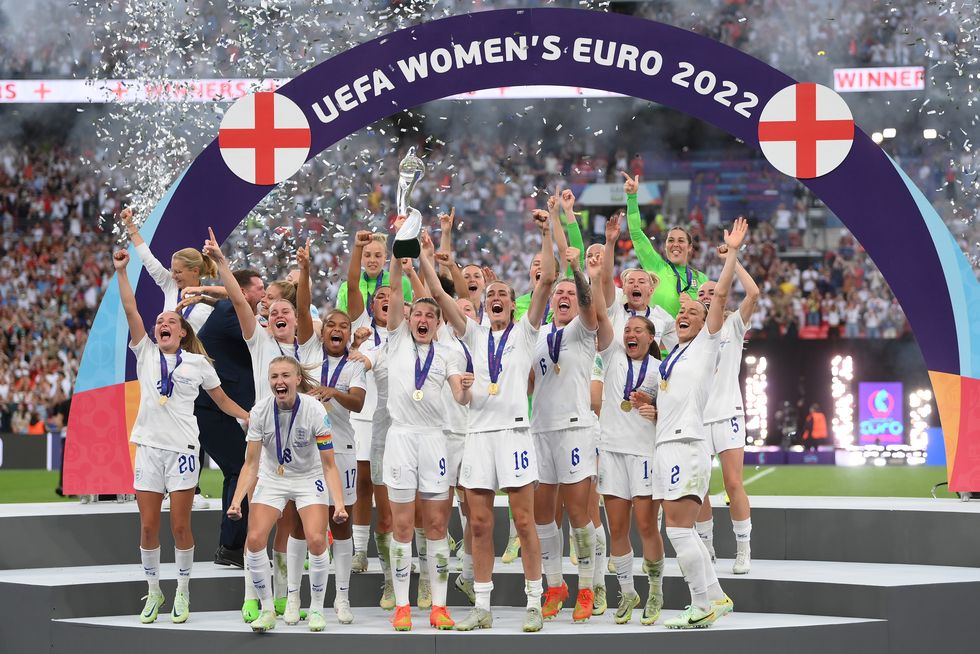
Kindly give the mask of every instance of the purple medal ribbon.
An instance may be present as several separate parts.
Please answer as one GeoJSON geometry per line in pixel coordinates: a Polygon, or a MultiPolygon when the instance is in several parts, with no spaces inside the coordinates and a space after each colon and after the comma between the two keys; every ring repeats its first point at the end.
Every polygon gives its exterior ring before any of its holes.
{"type": "Polygon", "coordinates": [[[163,352],[159,350],[161,371],[160,391],[160,395],[164,397],[171,397],[174,390],[173,375],[177,367],[181,364],[182,360],[181,354],[182,350],[178,349],[176,353],[176,363],[173,370],[168,372],[167,362],[163,352]]]}
{"type": "MultiPolygon", "coordinates": [[[[373,318],[373,295],[377,293],[378,289],[380,289],[383,283],[384,271],[382,271],[375,281],[374,293],[368,292],[366,304],[368,315],[373,318]]],[[[370,279],[367,272],[362,273],[365,283],[370,283],[370,279]]]]}
{"type": "Polygon", "coordinates": [[[546,335],[549,355],[553,363],[557,364],[559,359],[563,334],[564,328],[558,329],[553,322],[551,332],[546,335]]]}
{"type": "MultiPolygon", "coordinates": [[[[185,308],[180,312],[183,318],[186,320],[194,308],[196,306],[192,304],[185,308]]],[[[182,289],[178,289],[177,304],[179,304],[182,300],[182,289]]]]}
{"type": "Polygon", "coordinates": [[[421,390],[427,378],[434,359],[435,349],[434,341],[430,346],[424,365],[421,362],[418,356],[418,352],[416,347],[415,378],[415,387],[416,391],[421,390]]]}
{"type": "Polygon", "coordinates": [[[461,346],[466,360],[466,372],[472,374],[474,371],[474,366],[473,362],[472,357],[468,348],[463,340],[457,337],[457,340],[461,346]]]}
{"type": "Polygon", "coordinates": [[[321,385],[331,388],[335,388],[341,373],[348,360],[348,351],[345,350],[343,355],[338,362],[332,375],[329,375],[329,356],[324,350],[324,360],[321,371],[321,385]]]}
{"type": "Polygon", "coordinates": [[[659,366],[660,375],[662,380],[666,382],[672,373],[674,367],[686,350],[691,346],[689,342],[678,354],[676,358],[672,358],[679,347],[679,344],[674,346],[670,353],[659,366]]]}
{"type": "MultiPolygon", "coordinates": [[[[629,307],[628,303],[624,305],[625,310],[633,317],[637,315],[636,311],[629,307]]],[[[649,318],[651,311],[651,309],[648,304],[644,317],[649,318]]]]}
{"type": "Polygon", "coordinates": [[[372,315],[371,323],[371,327],[373,331],[373,335],[374,341],[375,346],[379,346],[381,343],[381,338],[377,327],[377,323],[372,315]]]}
{"type": "MultiPolygon", "coordinates": [[[[300,356],[299,348],[298,339],[294,337],[294,357],[297,361],[301,361],[300,356]]],[[[283,350],[280,343],[277,340],[276,343],[282,356],[287,356],[283,350]]]]}
{"type": "MultiPolygon", "coordinates": [[[[277,458],[280,465],[284,465],[285,461],[283,453],[279,415],[279,408],[277,403],[273,400],[276,444],[277,452],[277,458]]],[[[300,399],[298,395],[292,408],[290,420],[286,438],[286,445],[288,446],[292,428],[300,406],[300,399]]]]}
{"type": "Polygon", "coordinates": [[[693,279],[690,265],[685,266],[686,274],[686,285],[682,288],[680,275],[677,269],[673,263],[669,261],[667,261],[675,276],[676,280],[676,289],[678,294],[688,291],[692,287],[693,279]]]}
{"type": "Polygon", "coordinates": [[[495,348],[493,332],[489,331],[488,348],[488,362],[490,382],[496,384],[502,369],[502,357],[505,346],[510,333],[514,326],[512,321],[501,336],[499,344],[495,348]]]}
{"type": "MultiPolygon", "coordinates": [[[[545,326],[548,322],[548,318],[550,311],[550,299],[546,304],[546,306],[542,318],[541,322],[541,326],[545,326]]],[[[560,336],[559,339],[560,341],[560,336]]]]}
{"type": "Polygon", "coordinates": [[[648,353],[644,358],[640,369],[638,378],[635,384],[633,382],[634,377],[633,364],[633,360],[627,357],[628,363],[628,370],[624,392],[624,401],[629,401],[631,393],[635,391],[641,386],[644,381],[650,357],[648,353]]]}

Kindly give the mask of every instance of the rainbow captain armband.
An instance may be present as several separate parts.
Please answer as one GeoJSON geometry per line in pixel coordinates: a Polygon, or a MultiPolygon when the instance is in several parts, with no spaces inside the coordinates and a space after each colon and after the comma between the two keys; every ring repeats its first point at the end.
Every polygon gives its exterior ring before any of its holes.
{"type": "Polygon", "coordinates": [[[316,442],[318,450],[322,451],[329,450],[333,449],[332,436],[329,432],[325,434],[317,435],[316,438],[316,442]]]}

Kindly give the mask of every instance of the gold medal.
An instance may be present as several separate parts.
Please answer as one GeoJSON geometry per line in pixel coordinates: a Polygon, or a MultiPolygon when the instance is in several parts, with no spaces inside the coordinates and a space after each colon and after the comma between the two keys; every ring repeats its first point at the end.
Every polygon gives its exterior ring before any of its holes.
{"type": "Polygon", "coordinates": [[[499,384],[495,382],[490,382],[488,390],[489,395],[493,396],[498,394],[499,390],[499,384]]]}
{"type": "Polygon", "coordinates": [[[624,412],[628,412],[632,410],[632,405],[630,401],[628,400],[623,400],[620,405],[620,407],[624,412]]]}
{"type": "Polygon", "coordinates": [[[662,391],[666,391],[668,387],[668,383],[666,379],[660,381],[660,388],[662,391]]]}
{"type": "Polygon", "coordinates": [[[159,402],[160,406],[165,406],[168,400],[168,397],[164,395],[161,395],[159,399],[159,402]]]}
{"type": "Polygon", "coordinates": [[[332,405],[328,399],[327,401],[323,402],[323,406],[326,412],[328,413],[332,411],[332,405]]]}
{"type": "Polygon", "coordinates": [[[424,396],[424,394],[422,390],[416,390],[413,394],[412,396],[413,400],[417,401],[417,402],[422,400],[424,396]]]}
{"type": "Polygon", "coordinates": [[[559,364],[556,362],[554,365],[554,371],[556,375],[559,374],[560,374],[561,369],[559,364]]]}
{"type": "Polygon", "coordinates": [[[284,475],[284,465],[280,464],[277,469],[277,475],[282,476],[284,475]]]}

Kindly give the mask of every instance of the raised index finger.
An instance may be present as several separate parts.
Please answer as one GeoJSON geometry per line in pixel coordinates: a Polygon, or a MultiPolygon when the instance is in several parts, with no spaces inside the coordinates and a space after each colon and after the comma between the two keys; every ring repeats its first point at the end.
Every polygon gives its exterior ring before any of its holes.
{"type": "Polygon", "coordinates": [[[217,240],[212,228],[212,227],[209,226],[208,228],[210,239],[215,246],[217,246],[217,240]]]}

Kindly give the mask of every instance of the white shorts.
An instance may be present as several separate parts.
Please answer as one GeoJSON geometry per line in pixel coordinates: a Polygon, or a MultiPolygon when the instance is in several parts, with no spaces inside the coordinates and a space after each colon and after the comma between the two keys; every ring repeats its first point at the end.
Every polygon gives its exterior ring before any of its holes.
{"type": "Polygon", "coordinates": [[[453,432],[445,431],[447,442],[446,446],[447,452],[447,477],[450,487],[454,487],[458,485],[466,437],[465,434],[461,434],[453,432]]]}
{"type": "Polygon", "coordinates": [[[356,455],[357,461],[370,461],[370,456],[372,436],[372,422],[368,421],[351,419],[351,423],[354,432],[356,455]]]}
{"type": "Polygon", "coordinates": [[[717,454],[723,451],[745,447],[745,420],[743,416],[736,416],[729,419],[707,423],[705,426],[709,436],[708,441],[712,454],[717,454]]]}
{"type": "Polygon", "coordinates": [[[609,495],[631,501],[633,497],[651,497],[652,493],[654,473],[652,456],[630,454],[601,450],[598,462],[599,467],[598,490],[599,495],[609,495]]]}
{"type": "Polygon", "coordinates": [[[532,437],[527,429],[515,430],[511,429],[488,432],[471,433],[467,435],[464,447],[460,476],[459,485],[471,489],[497,490],[515,488],[519,488],[538,481],[538,469],[537,458],[532,437]]]}
{"type": "Polygon", "coordinates": [[[573,484],[593,477],[596,473],[596,455],[597,427],[579,427],[532,434],[533,439],[538,458],[539,482],[547,484],[573,484]]]}
{"type": "Polygon", "coordinates": [[[197,487],[199,475],[199,460],[195,454],[189,454],[138,444],[136,448],[134,471],[134,490],[161,493],[174,492],[197,487]]]}
{"type": "Polygon", "coordinates": [[[371,477],[372,484],[377,485],[383,485],[383,463],[387,433],[390,427],[391,423],[390,415],[386,411],[382,414],[377,411],[375,415],[375,420],[372,424],[372,433],[370,453],[371,477]]]}
{"type": "Polygon", "coordinates": [[[298,510],[313,505],[328,505],[329,492],[325,480],[321,477],[289,478],[285,477],[271,478],[259,477],[251,500],[251,504],[263,504],[275,508],[281,513],[288,501],[293,500],[298,510]]]}
{"type": "Polygon", "coordinates": [[[449,492],[448,473],[447,438],[441,430],[411,430],[392,426],[389,430],[386,441],[383,462],[383,482],[391,489],[414,490],[424,493],[431,493],[435,494],[449,492]]]}
{"type": "Polygon", "coordinates": [[[708,492],[711,470],[710,457],[707,442],[698,440],[687,440],[683,441],[669,441],[655,446],[653,463],[654,473],[652,499],[675,500],[689,496],[704,497],[708,492]]]}
{"type": "MultiPolygon", "coordinates": [[[[345,507],[351,507],[357,500],[356,488],[357,460],[355,453],[351,452],[337,452],[335,449],[334,454],[335,462],[340,478],[341,486],[343,490],[343,500],[345,507]]],[[[335,504],[334,500],[331,496],[328,500],[329,505],[334,506],[335,504]]]]}

